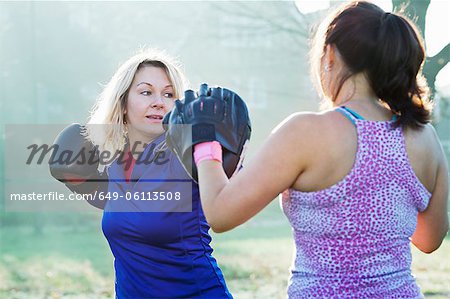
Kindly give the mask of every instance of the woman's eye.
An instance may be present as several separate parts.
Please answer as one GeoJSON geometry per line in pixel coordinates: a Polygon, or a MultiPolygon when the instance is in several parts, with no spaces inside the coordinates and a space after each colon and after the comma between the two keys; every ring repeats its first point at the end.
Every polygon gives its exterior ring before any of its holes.
{"type": "Polygon", "coordinates": [[[151,95],[151,91],[150,91],[144,90],[146,91],[141,91],[143,92],[139,93],[145,96],[151,95]]]}
{"type": "Polygon", "coordinates": [[[173,93],[165,93],[164,96],[168,98],[173,98],[174,94],[173,96],[173,93]]]}

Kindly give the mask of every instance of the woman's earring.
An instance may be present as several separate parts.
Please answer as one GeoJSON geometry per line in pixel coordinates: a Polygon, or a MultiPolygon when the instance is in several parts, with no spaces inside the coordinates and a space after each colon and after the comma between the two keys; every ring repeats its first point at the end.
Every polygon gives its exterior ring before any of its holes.
{"type": "Polygon", "coordinates": [[[123,124],[124,124],[123,129],[123,134],[125,137],[125,139],[128,135],[127,121],[124,119],[123,124]]]}
{"type": "Polygon", "coordinates": [[[324,69],[327,73],[328,72],[331,70],[331,66],[328,64],[327,63],[324,67],[324,69]]]}
{"type": "Polygon", "coordinates": [[[126,116],[124,113],[123,118],[123,133],[125,137],[128,135],[128,131],[127,124],[126,116]]]}

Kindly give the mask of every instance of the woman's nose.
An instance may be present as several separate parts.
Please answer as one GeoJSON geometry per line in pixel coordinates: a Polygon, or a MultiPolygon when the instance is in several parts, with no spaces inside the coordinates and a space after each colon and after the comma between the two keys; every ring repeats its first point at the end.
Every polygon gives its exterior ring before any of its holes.
{"type": "Polygon", "coordinates": [[[158,98],[157,96],[151,104],[151,107],[156,108],[163,109],[165,107],[165,103],[163,99],[162,98],[158,96],[158,98]]]}

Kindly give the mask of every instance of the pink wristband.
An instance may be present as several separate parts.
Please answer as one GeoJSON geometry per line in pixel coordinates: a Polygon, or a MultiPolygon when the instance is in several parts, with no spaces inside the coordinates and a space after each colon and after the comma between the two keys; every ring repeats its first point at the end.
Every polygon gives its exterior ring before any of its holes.
{"type": "Polygon", "coordinates": [[[211,141],[213,142],[205,142],[197,144],[194,147],[194,157],[195,163],[197,166],[199,162],[205,160],[215,160],[221,163],[222,163],[222,148],[219,142],[215,141],[211,141]]]}

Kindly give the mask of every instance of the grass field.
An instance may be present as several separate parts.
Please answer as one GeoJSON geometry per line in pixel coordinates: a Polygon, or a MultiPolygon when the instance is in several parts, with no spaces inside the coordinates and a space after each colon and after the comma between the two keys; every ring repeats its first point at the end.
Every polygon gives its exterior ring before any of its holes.
{"type": "MultiPolygon", "coordinates": [[[[72,299],[93,298],[112,298],[114,285],[113,260],[108,245],[101,232],[99,216],[97,227],[90,225],[84,228],[72,228],[51,226],[47,225],[39,235],[31,227],[13,228],[2,228],[0,233],[0,298],[16,299],[45,298],[68,298],[72,299]]],[[[293,246],[290,227],[275,203],[249,223],[231,232],[214,236],[215,255],[225,275],[230,290],[236,298],[285,298],[287,281],[293,250],[293,246]]],[[[413,249],[413,271],[426,298],[450,298],[450,265],[449,261],[450,249],[450,239],[447,238],[441,248],[430,256],[413,249]]]]}

